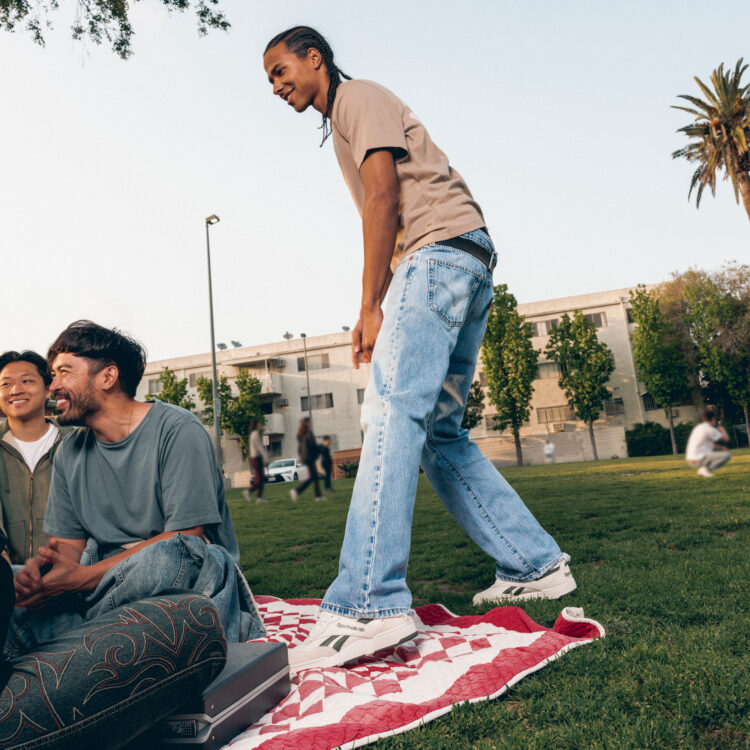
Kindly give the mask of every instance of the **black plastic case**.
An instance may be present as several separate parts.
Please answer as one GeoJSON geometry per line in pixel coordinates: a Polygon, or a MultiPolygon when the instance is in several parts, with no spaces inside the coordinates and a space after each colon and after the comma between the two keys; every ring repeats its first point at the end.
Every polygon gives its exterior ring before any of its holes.
{"type": "Polygon", "coordinates": [[[227,660],[224,669],[204,691],[201,699],[185,706],[180,712],[165,719],[160,725],[161,747],[165,748],[177,745],[191,745],[207,750],[214,750],[220,748],[274,707],[289,693],[290,688],[287,649],[283,643],[234,643],[228,645],[227,660]]]}

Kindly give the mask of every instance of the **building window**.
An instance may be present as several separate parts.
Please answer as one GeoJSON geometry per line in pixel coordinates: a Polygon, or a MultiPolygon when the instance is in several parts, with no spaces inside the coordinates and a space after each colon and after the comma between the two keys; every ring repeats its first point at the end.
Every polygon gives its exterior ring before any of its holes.
{"type": "Polygon", "coordinates": [[[647,411],[653,411],[661,409],[655,402],[651,394],[647,393],[643,393],[641,397],[644,409],[647,411]]]}
{"type": "Polygon", "coordinates": [[[546,407],[541,407],[536,410],[538,424],[545,424],[557,422],[561,422],[574,420],[575,418],[572,408],[567,404],[565,405],[546,407]]]}
{"type": "Polygon", "coordinates": [[[163,385],[160,379],[152,379],[148,381],[148,394],[157,394],[161,393],[163,385]]]}
{"type": "Polygon", "coordinates": [[[606,400],[604,402],[605,415],[610,416],[621,415],[625,413],[624,406],[624,402],[622,398],[616,398],[612,399],[606,400]]]}
{"type": "Polygon", "coordinates": [[[626,307],[626,313],[627,321],[629,324],[635,322],[633,317],[633,313],[632,308],[628,307],[627,309],[626,307]]]}
{"type": "MultiPolygon", "coordinates": [[[[329,353],[322,353],[324,354],[310,355],[307,358],[308,366],[310,371],[324,369],[328,369],[330,366],[329,353]]],[[[305,357],[297,357],[298,371],[305,371],[305,357]]]]}
{"type": "Polygon", "coordinates": [[[333,393],[327,393],[323,394],[311,395],[308,407],[308,396],[301,396],[301,410],[304,411],[331,408],[333,407],[333,393]]]}
{"type": "Polygon", "coordinates": [[[548,319],[548,320],[532,322],[532,335],[538,337],[547,335],[554,329],[558,327],[559,319],[548,319]]]}
{"type": "Polygon", "coordinates": [[[273,401],[265,401],[260,403],[260,410],[263,415],[268,415],[273,413],[273,401]]]}
{"type": "Polygon", "coordinates": [[[488,431],[499,429],[498,428],[499,419],[497,415],[489,415],[484,418],[485,429],[488,431]]]}
{"type": "Polygon", "coordinates": [[[357,390],[357,402],[358,404],[362,404],[364,400],[365,393],[365,389],[361,388],[357,390]]]}
{"type": "Polygon", "coordinates": [[[198,379],[201,377],[206,377],[210,378],[212,373],[209,371],[202,371],[204,372],[190,373],[189,376],[189,386],[193,388],[197,386],[198,379]]]}
{"type": "Polygon", "coordinates": [[[278,441],[270,441],[267,448],[267,452],[270,457],[278,457],[282,455],[282,443],[279,439],[278,441]]]}
{"type": "Polygon", "coordinates": [[[607,326],[606,312],[595,313],[585,314],[585,318],[594,324],[595,328],[599,329],[607,326]]]}
{"type": "Polygon", "coordinates": [[[483,370],[478,373],[478,380],[480,384],[481,387],[483,388],[487,386],[487,378],[485,373],[483,370]]]}
{"type": "Polygon", "coordinates": [[[561,374],[561,369],[558,363],[554,362],[546,362],[538,365],[536,379],[546,379],[559,378],[561,374]]]}

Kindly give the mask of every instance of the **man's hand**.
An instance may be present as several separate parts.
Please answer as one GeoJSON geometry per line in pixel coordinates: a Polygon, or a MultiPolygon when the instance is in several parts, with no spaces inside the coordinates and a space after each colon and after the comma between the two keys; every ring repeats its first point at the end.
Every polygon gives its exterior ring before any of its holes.
{"type": "Polygon", "coordinates": [[[371,362],[373,350],[383,321],[382,307],[378,306],[368,310],[362,309],[359,320],[352,333],[352,351],[354,368],[358,370],[360,362],[367,363],[371,362]]]}
{"type": "Polygon", "coordinates": [[[14,579],[17,606],[34,609],[45,606],[53,600],[64,594],[84,590],[95,587],[96,583],[91,577],[92,569],[81,565],[73,558],[69,546],[52,537],[46,547],[40,547],[38,556],[27,561],[24,569],[17,574],[14,579]],[[46,566],[47,571],[41,574],[46,566]]]}

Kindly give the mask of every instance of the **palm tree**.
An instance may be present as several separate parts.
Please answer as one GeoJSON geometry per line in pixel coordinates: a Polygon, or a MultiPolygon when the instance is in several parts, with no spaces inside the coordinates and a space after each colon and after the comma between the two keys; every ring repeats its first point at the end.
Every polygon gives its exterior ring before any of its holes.
{"type": "Polygon", "coordinates": [[[679,95],[696,107],[672,106],[696,116],[694,122],[678,130],[693,140],[688,146],[673,152],[672,157],[685,159],[698,164],[691,181],[689,196],[697,185],[696,206],[699,206],[703,191],[707,185],[715,196],[716,172],[724,170],[724,179],[731,179],[737,203],[741,194],[745,209],[750,218],[750,152],[747,145],[750,140],[750,84],[741,86],[741,77],[747,67],[740,58],[733,72],[725,72],[723,63],[713,71],[711,78],[712,90],[697,77],[693,78],[705,96],[705,100],[687,95],[679,95]]]}

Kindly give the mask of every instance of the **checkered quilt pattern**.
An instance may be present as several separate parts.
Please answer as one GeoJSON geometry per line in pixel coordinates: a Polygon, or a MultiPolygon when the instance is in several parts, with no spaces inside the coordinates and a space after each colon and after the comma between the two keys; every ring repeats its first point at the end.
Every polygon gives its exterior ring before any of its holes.
{"type": "MultiPolygon", "coordinates": [[[[603,627],[576,608],[564,608],[551,630],[536,624],[519,607],[500,607],[480,616],[457,616],[436,603],[416,608],[419,633],[415,640],[363,660],[349,668],[308,669],[292,678],[292,691],[278,706],[227,745],[233,750],[331,750],[339,747],[356,748],[424,724],[450,711],[454,705],[467,701],[474,702],[496,698],[517,682],[569,650],[606,635],[603,627]]],[[[256,597],[269,636],[264,640],[286,642],[291,649],[303,639],[315,621],[319,601],[310,599],[284,600],[271,597],[256,597]]]]}

